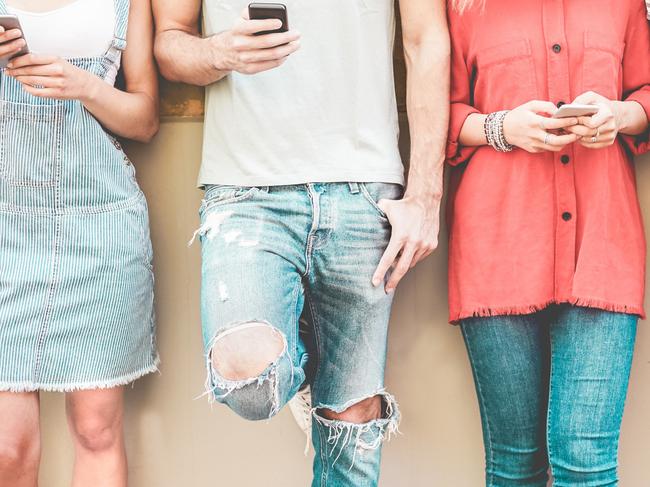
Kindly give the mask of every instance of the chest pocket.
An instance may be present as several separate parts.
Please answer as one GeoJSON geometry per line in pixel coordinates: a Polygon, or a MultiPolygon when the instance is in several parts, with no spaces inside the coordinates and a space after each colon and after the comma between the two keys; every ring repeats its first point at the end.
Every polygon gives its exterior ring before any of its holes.
{"type": "Polygon", "coordinates": [[[62,123],[63,121],[63,104],[47,105],[35,105],[15,103],[0,101],[0,173],[2,177],[9,185],[30,187],[53,186],[58,183],[62,123]]]}
{"type": "Polygon", "coordinates": [[[597,33],[586,31],[584,37],[583,84],[583,92],[592,91],[613,100],[620,100],[622,95],[622,61],[625,43],[613,38],[611,34],[597,33]]]}
{"type": "Polygon", "coordinates": [[[483,49],[477,53],[476,60],[477,71],[475,75],[474,94],[474,102],[482,111],[487,112],[513,108],[537,98],[538,94],[535,65],[532,55],[531,45],[529,39],[519,39],[483,49]]]}

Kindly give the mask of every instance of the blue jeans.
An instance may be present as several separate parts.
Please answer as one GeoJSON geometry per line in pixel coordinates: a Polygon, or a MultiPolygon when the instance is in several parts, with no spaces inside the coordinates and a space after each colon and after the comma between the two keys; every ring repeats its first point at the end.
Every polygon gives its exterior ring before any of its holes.
{"type": "Polygon", "coordinates": [[[208,372],[208,389],[215,399],[248,420],[265,420],[275,415],[305,383],[311,384],[313,401],[314,487],[375,486],[378,482],[382,440],[397,428],[399,413],[394,398],[383,389],[388,326],[392,297],[380,287],[372,287],[371,278],[389,241],[391,232],[389,222],[376,204],[379,199],[398,199],[403,191],[399,185],[376,183],[340,183],[263,187],[209,186],[200,212],[202,225],[198,232],[203,243],[202,292],[202,320],[208,372]],[[220,374],[211,357],[215,344],[233,332],[264,328],[272,329],[281,340],[283,350],[261,375],[233,381],[220,374]],[[383,397],[385,415],[365,425],[328,420],[318,410],[326,409],[340,413],[364,399],[376,396],[383,397]],[[306,318],[310,326],[301,326],[301,317],[306,318]]]}
{"type": "Polygon", "coordinates": [[[486,458],[486,486],[491,487],[529,486],[542,487],[547,486],[549,465],[556,487],[594,487],[618,485],[617,470],[620,429],[627,390],[638,321],[636,316],[562,305],[535,314],[466,319],[461,325],[473,371],[482,419],[486,458]]]}

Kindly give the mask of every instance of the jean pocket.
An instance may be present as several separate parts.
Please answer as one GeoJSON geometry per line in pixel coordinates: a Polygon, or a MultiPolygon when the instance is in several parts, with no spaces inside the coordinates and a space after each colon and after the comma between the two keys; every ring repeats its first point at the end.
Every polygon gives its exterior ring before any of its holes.
{"type": "Polygon", "coordinates": [[[388,221],[387,215],[384,212],[379,205],[379,201],[384,200],[397,200],[401,198],[403,194],[403,190],[402,185],[390,183],[360,183],[359,185],[360,193],[368,202],[373,210],[374,210],[383,221],[388,221]]]}
{"type": "Polygon", "coordinates": [[[245,200],[250,198],[262,189],[258,187],[250,187],[227,185],[208,185],[205,190],[204,197],[200,210],[201,213],[215,206],[220,206],[245,200]]]}
{"type": "Polygon", "coordinates": [[[0,101],[0,169],[2,176],[10,185],[29,187],[52,186],[57,184],[59,176],[60,152],[63,117],[63,105],[59,103],[51,105],[38,105],[24,104],[0,101]]]}

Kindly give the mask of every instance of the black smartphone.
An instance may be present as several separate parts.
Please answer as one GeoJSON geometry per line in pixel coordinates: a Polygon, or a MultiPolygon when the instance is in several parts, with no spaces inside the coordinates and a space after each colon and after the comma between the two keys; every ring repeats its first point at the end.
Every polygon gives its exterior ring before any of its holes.
{"type": "MultiPolygon", "coordinates": [[[[0,15],[0,25],[7,31],[15,29],[19,29],[23,34],[24,39],[24,33],[20,24],[18,17],[14,15],[0,15]]],[[[4,57],[0,58],[0,68],[5,68],[11,59],[28,53],[30,52],[26,44],[21,50],[21,51],[10,57],[4,57]]]]}
{"type": "Polygon", "coordinates": [[[284,4],[274,3],[258,3],[250,3],[248,7],[249,13],[249,18],[252,20],[278,19],[282,22],[282,26],[276,30],[264,31],[256,33],[255,35],[263,35],[273,33],[287,32],[289,30],[287,9],[284,4]]]}

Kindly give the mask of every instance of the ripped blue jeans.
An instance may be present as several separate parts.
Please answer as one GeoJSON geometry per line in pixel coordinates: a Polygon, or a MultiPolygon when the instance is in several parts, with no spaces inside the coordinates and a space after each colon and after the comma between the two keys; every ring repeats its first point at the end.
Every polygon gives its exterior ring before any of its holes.
{"type": "Polygon", "coordinates": [[[400,185],[379,183],[329,183],[264,187],[208,186],[200,212],[201,226],[197,232],[202,242],[202,322],[208,374],[207,387],[212,397],[248,420],[271,419],[306,383],[312,387],[313,422],[312,435],[315,451],[313,487],[373,487],[378,483],[382,441],[397,429],[399,414],[395,399],[383,389],[388,327],[392,298],[382,287],[372,287],[371,278],[390,239],[391,229],[386,216],[377,205],[378,199],[398,199],[403,191],[400,185]],[[256,330],[274,333],[279,352],[263,372],[240,380],[230,380],[220,373],[212,354],[220,340],[240,331],[254,337],[256,330]],[[363,400],[376,396],[383,398],[384,415],[365,425],[324,418],[319,411],[325,409],[340,413],[363,400]]]}

